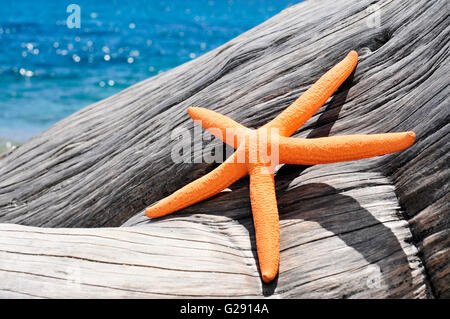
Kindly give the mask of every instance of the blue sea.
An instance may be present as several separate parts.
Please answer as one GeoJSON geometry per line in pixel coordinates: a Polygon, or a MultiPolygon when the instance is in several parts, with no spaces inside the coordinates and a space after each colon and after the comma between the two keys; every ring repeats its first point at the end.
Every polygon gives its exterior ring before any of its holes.
{"type": "Polygon", "coordinates": [[[88,105],[112,95],[140,81],[177,66],[215,48],[266,20],[299,0],[218,0],[202,1],[198,0],[146,1],[77,0],[63,1],[12,0],[1,2],[0,14],[0,141],[22,142],[41,132],[59,120],[88,105]],[[74,11],[66,12],[69,4],[79,5],[79,20],[66,20],[74,11]],[[69,28],[76,21],[80,22],[80,28],[69,28]]]}

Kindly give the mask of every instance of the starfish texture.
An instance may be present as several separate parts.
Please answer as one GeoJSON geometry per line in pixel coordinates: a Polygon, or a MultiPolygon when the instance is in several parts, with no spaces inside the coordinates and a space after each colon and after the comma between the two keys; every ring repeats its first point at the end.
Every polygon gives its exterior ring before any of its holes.
{"type": "Polygon", "coordinates": [[[326,73],[292,104],[270,122],[256,130],[250,129],[221,114],[200,107],[189,107],[188,112],[192,119],[200,124],[214,135],[237,150],[226,161],[209,173],[194,181],[150,207],[146,208],[146,215],[151,218],[160,217],[182,209],[217,194],[245,175],[250,174],[250,194],[260,271],[263,281],[267,283],[273,280],[277,275],[279,266],[279,247],[280,243],[279,220],[274,183],[273,167],[279,163],[284,164],[312,165],[355,160],[388,154],[407,148],[415,142],[414,132],[408,132],[362,135],[349,135],[306,139],[289,137],[319,109],[354,70],[359,57],[355,51],[351,51],[345,58],[326,73]],[[262,149],[266,149],[272,155],[276,153],[279,161],[262,156],[262,149]]]}

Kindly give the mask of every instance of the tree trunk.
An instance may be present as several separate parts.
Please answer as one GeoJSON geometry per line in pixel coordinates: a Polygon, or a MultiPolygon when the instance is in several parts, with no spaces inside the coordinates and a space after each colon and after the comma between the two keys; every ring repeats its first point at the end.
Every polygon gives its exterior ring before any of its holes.
{"type": "Polygon", "coordinates": [[[81,110],[19,147],[0,161],[0,261],[0,297],[210,297],[405,297],[409,298],[450,297],[449,182],[449,98],[448,89],[450,28],[447,1],[382,1],[333,0],[304,2],[289,8],[262,24],[197,59],[135,85],[111,97],[81,110]],[[263,284],[259,276],[248,190],[248,179],[244,178],[219,195],[161,219],[149,220],[141,213],[144,208],[211,170],[216,165],[203,163],[174,163],[170,154],[177,141],[170,136],[176,128],[195,129],[186,111],[188,106],[195,105],[215,110],[251,127],[260,127],[278,114],[352,49],[359,51],[360,59],[354,74],[325,105],[295,136],[302,137],[406,131],[413,130],[417,136],[416,144],[404,151],[380,157],[343,163],[311,166],[282,166],[275,176],[281,228],[280,276],[270,285],[263,284]]]}

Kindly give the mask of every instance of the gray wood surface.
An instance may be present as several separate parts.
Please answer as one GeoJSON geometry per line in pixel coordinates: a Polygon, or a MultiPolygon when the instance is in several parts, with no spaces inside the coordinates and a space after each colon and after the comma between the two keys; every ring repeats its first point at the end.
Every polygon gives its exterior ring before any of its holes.
{"type": "Polygon", "coordinates": [[[387,1],[326,0],[300,3],[205,55],[172,70],[139,83],[111,97],[81,110],[19,147],[0,161],[0,297],[219,297],[364,298],[396,297],[409,298],[450,298],[449,181],[449,43],[449,13],[447,0],[387,1]],[[208,200],[158,220],[147,220],[141,212],[144,208],[212,169],[216,164],[173,163],[171,132],[178,127],[194,129],[186,110],[189,105],[196,105],[216,110],[250,127],[257,127],[272,119],[353,48],[359,52],[360,60],[354,74],[314,117],[295,134],[300,137],[389,132],[413,130],[417,136],[416,144],[404,151],[381,157],[351,162],[311,166],[282,166],[275,177],[281,221],[281,260],[279,277],[270,285],[263,285],[259,276],[248,192],[248,179],[242,179],[226,191],[208,200]]]}

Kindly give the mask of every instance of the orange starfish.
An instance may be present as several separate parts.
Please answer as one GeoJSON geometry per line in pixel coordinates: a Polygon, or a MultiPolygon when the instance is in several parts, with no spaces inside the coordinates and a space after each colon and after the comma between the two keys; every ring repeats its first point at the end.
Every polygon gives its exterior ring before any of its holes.
{"type": "Polygon", "coordinates": [[[182,209],[217,194],[245,175],[250,174],[250,194],[260,271],[263,281],[267,283],[273,280],[278,273],[279,263],[279,220],[274,183],[273,167],[278,163],[275,157],[279,156],[279,163],[307,165],[321,164],[354,160],[382,155],[405,149],[415,142],[415,133],[409,132],[363,135],[351,135],[306,139],[289,137],[317,111],[354,70],[359,57],[355,51],[351,51],[344,59],[325,74],[291,105],[274,119],[257,130],[250,129],[225,116],[209,110],[197,107],[189,107],[188,112],[192,119],[200,124],[214,135],[235,148],[236,152],[223,163],[208,174],[194,181],[150,207],[146,208],[146,215],[151,218],[160,217],[182,209]],[[263,149],[267,149],[271,157],[263,156],[263,149]]]}

